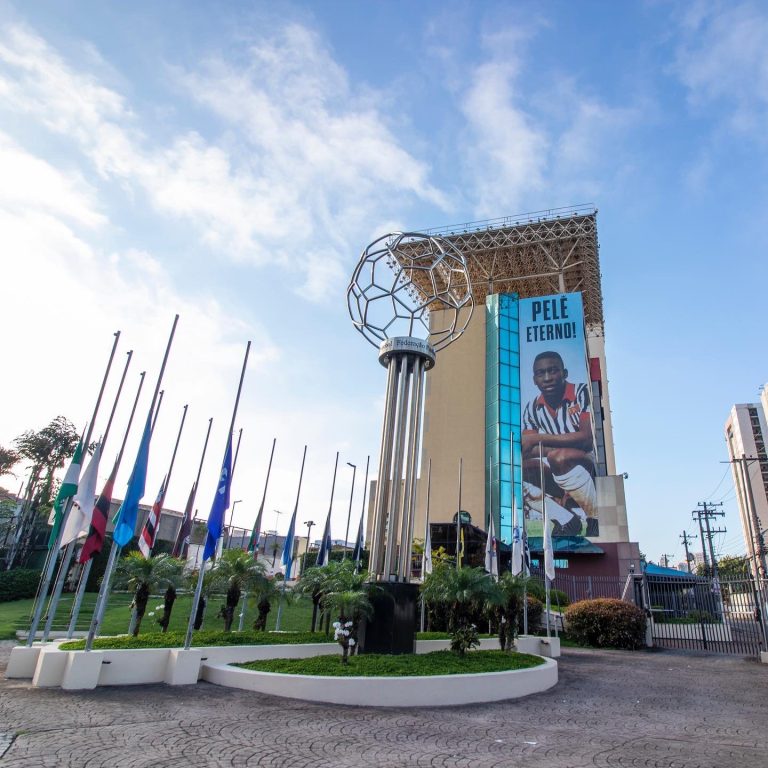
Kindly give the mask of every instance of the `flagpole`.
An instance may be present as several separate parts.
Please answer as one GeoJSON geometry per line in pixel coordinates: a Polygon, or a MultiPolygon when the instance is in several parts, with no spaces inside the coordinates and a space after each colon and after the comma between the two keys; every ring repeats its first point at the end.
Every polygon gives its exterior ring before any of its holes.
{"type": "MultiPolygon", "coordinates": [[[[427,574],[426,569],[428,557],[431,564],[431,538],[429,524],[431,489],[431,466],[432,460],[431,457],[428,461],[427,493],[426,502],[426,515],[425,524],[424,551],[422,565],[422,584],[427,574]]],[[[425,604],[422,596],[421,601],[420,632],[425,632],[425,604]]]]}
{"type": "MultiPolygon", "coordinates": [[[[529,575],[527,562],[527,536],[524,504],[522,503],[519,511],[520,519],[520,542],[519,546],[521,557],[521,575],[523,578],[523,634],[528,635],[528,612],[527,589],[527,578],[529,575]]],[[[516,503],[516,488],[514,470],[515,470],[514,457],[514,435],[510,434],[510,464],[512,487],[513,527],[513,548],[514,546],[514,530],[518,523],[518,509],[516,503]]],[[[521,464],[521,474],[522,472],[522,462],[521,464]]]]}
{"type": "Polygon", "coordinates": [[[356,544],[356,549],[359,550],[355,563],[356,571],[359,571],[360,561],[362,557],[362,553],[364,546],[364,541],[361,545],[360,541],[363,536],[363,525],[365,513],[365,505],[368,488],[368,482],[370,459],[370,454],[367,457],[362,501],[361,516],[358,530],[358,534],[356,544]]]}
{"type": "Polygon", "coordinates": [[[275,631],[279,631],[281,622],[282,609],[286,588],[286,584],[288,580],[293,560],[293,546],[295,525],[298,508],[307,451],[307,447],[305,444],[304,448],[299,480],[296,500],[288,532],[285,543],[285,548],[283,556],[283,563],[286,567],[278,608],[275,631]],[[286,558],[285,552],[289,546],[291,550],[286,558]]]}
{"type": "Polygon", "coordinates": [[[319,566],[327,565],[330,560],[331,543],[329,542],[330,534],[330,525],[333,501],[335,490],[335,485],[337,474],[339,455],[338,450],[336,455],[329,508],[323,533],[323,537],[316,564],[319,566]]]}
{"type": "MultiPolygon", "coordinates": [[[[110,584],[118,554],[122,547],[115,541],[113,532],[113,539],[107,566],[102,581],[95,609],[86,641],[85,651],[92,650],[93,642],[100,626],[108,598],[110,584]]],[[[177,313],[174,319],[150,406],[149,414],[154,414],[156,423],[157,413],[155,409],[166,366],[179,318],[177,313]]]]}
{"type": "Polygon", "coordinates": [[[258,557],[258,540],[260,536],[262,520],[268,485],[270,477],[276,441],[275,437],[273,440],[268,467],[268,469],[265,481],[261,503],[257,515],[248,546],[248,551],[253,553],[255,561],[258,557]]]}
{"type": "Polygon", "coordinates": [[[456,538],[456,565],[457,571],[460,567],[460,549],[461,527],[461,515],[462,493],[462,481],[463,457],[461,457],[459,467],[458,490],[458,506],[457,515],[456,538]]]}
{"type": "Polygon", "coordinates": [[[548,531],[549,527],[549,522],[546,505],[546,496],[544,482],[543,447],[543,443],[539,441],[540,477],[543,520],[543,550],[544,572],[545,594],[546,624],[546,634],[549,639],[550,633],[550,581],[547,572],[546,561],[547,563],[547,542],[548,536],[552,534],[548,531]]]}
{"type": "MultiPolygon", "coordinates": [[[[70,614],[70,621],[67,631],[67,639],[71,639],[74,633],[77,619],[78,618],[87,582],[91,568],[92,559],[89,559],[85,566],[82,568],[75,596],[70,614]]],[[[124,368],[113,403],[107,425],[101,441],[101,446],[102,456],[108,438],[115,413],[122,391],[125,380],[132,358],[133,350],[129,350],[124,368]]],[[[91,517],[93,513],[93,509],[91,509],[91,517]]]]}
{"type": "Polygon", "coordinates": [[[243,430],[241,427],[239,430],[237,443],[233,460],[231,475],[233,479],[237,463],[239,454],[240,446],[243,430]]]}
{"type": "MultiPolygon", "coordinates": [[[[213,419],[211,416],[209,420],[204,444],[201,455],[196,479],[192,487],[189,501],[187,506],[191,512],[193,510],[200,478],[209,440],[213,419]]],[[[180,541],[174,547],[174,556],[186,558],[188,547],[188,542],[180,541]]],[[[182,525],[179,530],[179,536],[182,531],[182,528],[187,520],[182,520],[182,525]]],[[[194,521],[191,519],[189,537],[191,534],[194,521]]]]}
{"type": "MultiPolygon", "coordinates": [[[[50,585],[61,545],[61,541],[67,516],[71,508],[73,497],[69,497],[65,506],[54,543],[50,550],[50,555],[40,588],[38,600],[30,627],[27,643],[28,648],[32,646],[42,614],[43,607],[50,585]]],[[[57,578],[53,594],[48,605],[48,612],[49,618],[46,622],[46,629],[43,640],[47,639],[47,635],[56,610],[66,574],[74,547],[73,543],[66,547],[61,559],[60,578],[57,578]]],[[[86,430],[86,434],[83,444],[83,452],[87,453],[88,446],[92,435],[94,422],[98,412],[121,333],[118,329],[114,334],[114,340],[99,391],[91,420],[86,430]]]]}
{"type": "Polygon", "coordinates": [[[152,530],[148,529],[149,523],[154,511],[154,504],[149,513],[147,520],[144,525],[140,534],[139,550],[144,553],[141,544],[141,540],[144,536],[144,531],[147,530],[152,541],[146,542],[147,550],[145,557],[151,557],[153,548],[157,537],[162,513],[162,508],[166,498],[171,479],[176,457],[188,410],[188,404],[183,405],[183,411],[179,428],[168,470],[164,478],[159,496],[161,500],[160,507],[157,512],[157,516],[152,530]]]}
{"type": "MultiPolygon", "coordinates": [[[[231,448],[231,441],[240,400],[244,378],[251,346],[250,339],[247,344],[229,429],[228,428],[222,468],[227,461],[227,455],[231,448]]],[[[184,649],[188,650],[191,645],[193,629],[202,590],[205,568],[205,550],[200,566],[197,584],[193,599],[191,611],[185,638],[184,649]]],[[[231,487],[231,483],[235,460],[230,469],[230,475],[227,479],[228,487],[231,487]]],[[[221,528],[223,532],[223,523],[221,528]]]]}

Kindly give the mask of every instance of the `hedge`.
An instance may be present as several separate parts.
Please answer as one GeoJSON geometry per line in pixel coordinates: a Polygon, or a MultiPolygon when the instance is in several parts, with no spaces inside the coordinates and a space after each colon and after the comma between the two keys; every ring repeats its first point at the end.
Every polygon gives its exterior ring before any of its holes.
{"type": "Polygon", "coordinates": [[[618,599],[607,598],[578,601],[565,610],[565,624],[569,638],[580,644],[596,647],[606,647],[631,650],[638,649],[645,646],[645,635],[646,617],[643,611],[634,605],[618,599]]]}
{"type": "Polygon", "coordinates": [[[0,571],[0,602],[4,602],[35,597],[40,579],[41,575],[41,571],[34,569],[14,569],[9,571],[0,571]]]}

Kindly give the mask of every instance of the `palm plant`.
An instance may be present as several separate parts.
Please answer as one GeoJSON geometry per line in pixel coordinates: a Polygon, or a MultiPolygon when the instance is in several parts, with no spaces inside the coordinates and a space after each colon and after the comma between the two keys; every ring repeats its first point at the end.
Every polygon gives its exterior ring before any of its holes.
{"type": "Polygon", "coordinates": [[[502,650],[510,651],[515,638],[519,621],[523,606],[523,599],[528,580],[526,577],[513,575],[509,572],[504,572],[500,577],[498,582],[494,584],[488,598],[489,607],[495,608],[498,621],[499,644],[502,650]]]}
{"type": "MultiPolygon", "coordinates": [[[[138,635],[149,597],[152,592],[159,589],[173,587],[173,597],[175,601],[175,587],[181,585],[184,561],[165,554],[145,558],[140,552],[131,552],[121,560],[116,570],[115,583],[117,587],[124,586],[134,591],[134,597],[130,608],[135,610],[136,618],[132,633],[134,637],[138,635]]],[[[165,607],[170,620],[170,608],[165,607]]],[[[172,608],[173,599],[169,604],[172,608]]]]}
{"type": "Polygon", "coordinates": [[[310,595],[313,602],[312,631],[316,630],[318,608],[322,608],[324,612],[329,611],[324,601],[325,596],[333,592],[356,591],[361,591],[366,583],[368,578],[367,573],[357,573],[352,559],[342,561],[332,561],[325,566],[308,568],[302,575],[294,589],[294,593],[310,595]]]}
{"type": "Polygon", "coordinates": [[[463,567],[457,569],[446,563],[440,563],[425,578],[421,588],[422,596],[425,602],[442,606],[447,613],[449,631],[453,632],[462,627],[471,625],[472,612],[485,606],[491,598],[495,587],[492,577],[481,568],[463,567]]]}
{"type": "Polygon", "coordinates": [[[338,615],[337,621],[333,624],[335,638],[342,647],[342,663],[347,665],[350,652],[354,655],[357,645],[357,637],[360,620],[364,617],[370,617],[373,613],[373,606],[367,590],[363,588],[357,589],[352,588],[329,592],[323,596],[323,608],[338,615]]]}
{"type": "Polygon", "coordinates": [[[262,562],[254,559],[252,554],[238,549],[231,549],[223,552],[221,557],[214,567],[214,579],[219,584],[226,585],[226,603],[223,610],[224,631],[230,632],[236,609],[243,591],[256,592],[264,588],[265,584],[268,580],[265,573],[265,567],[262,562]]]}
{"type": "Polygon", "coordinates": [[[267,618],[273,603],[279,596],[280,592],[274,580],[267,578],[257,589],[255,597],[258,614],[253,624],[254,631],[266,631],[266,626],[267,618]]]}

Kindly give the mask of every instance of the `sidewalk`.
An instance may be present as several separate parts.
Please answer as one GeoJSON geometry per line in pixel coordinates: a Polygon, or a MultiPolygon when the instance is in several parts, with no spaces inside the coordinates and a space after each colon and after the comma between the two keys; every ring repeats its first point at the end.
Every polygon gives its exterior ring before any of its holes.
{"type": "MultiPolygon", "coordinates": [[[[676,768],[765,768],[768,733],[765,728],[765,696],[768,689],[768,668],[749,659],[674,652],[622,652],[564,648],[560,663],[560,682],[550,693],[502,704],[416,710],[368,709],[314,705],[201,684],[193,687],[140,686],[135,688],[101,688],[89,693],[68,694],[59,690],[34,689],[25,682],[0,680],[0,768],[128,766],[132,768],[206,766],[376,767],[467,768],[626,766],[668,766],[676,768]]],[[[12,642],[0,642],[0,668],[4,667],[12,642]]]]}

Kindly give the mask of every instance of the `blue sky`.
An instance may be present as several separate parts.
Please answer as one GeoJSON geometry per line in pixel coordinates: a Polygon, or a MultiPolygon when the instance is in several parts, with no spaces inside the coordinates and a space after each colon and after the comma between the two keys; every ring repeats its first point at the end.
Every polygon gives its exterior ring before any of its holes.
{"type": "MultiPolygon", "coordinates": [[[[182,316],[166,379],[167,396],[153,446],[148,498],[164,474],[183,403],[191,406],[169,502],[182,507],[210,415],[215,418],[211,449],[197,505],[207,514],[246,338],[255,342],[239,419],[245,433],[235,489],[236,521],[250,526],[258,504],[272,437],[278,440],[267,510],[292,508],[303,443],[310,444],[300,520],[323,520],[335,453],[363,467],[367,453],[376,465],[384,380],[374,351],[351,329],[343,294],[360,249],[381,234],[582,203],[598,207],[609,375],[618,469],[627,472],[630,532],[649,556],[682,555],[678,534],[693,530],[690,513],[698,501],[723,499],[728,533],[716,539],[722,553],[744,551],[729,475],[725,479],[723,425],[732,402],[755,401],[766,378],[764,220],[768,105],[768,10],[762,3],[452,2],[193,3],[7,2],[0,1],[0,230],[3,244],[0,298],[6,314],[0,445],[62,413],[79,424],[87,419],[115,329],[135,352],[129,383],[145,368],[154,377],[174,312],[182,316]]],[[[334,537],[343,535],[351,470],[343,467],[334,508],[334,537]]],[[[127,417],[127,397],[118,415],[118,432],[127,417]]]]}

